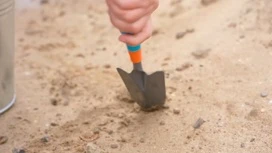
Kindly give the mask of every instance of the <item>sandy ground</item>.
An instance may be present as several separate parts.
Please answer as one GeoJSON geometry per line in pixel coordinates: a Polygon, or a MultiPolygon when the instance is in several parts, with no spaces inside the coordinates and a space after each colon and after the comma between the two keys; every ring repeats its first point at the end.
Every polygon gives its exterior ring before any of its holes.
{"type": "Polygon", "coordinates": [[[218,0],[205,5],[199,0],[164,0],[154,15],[153,21],[155,29],[154,36],[143,44],[144,68],[149,73],[159,70],[164,70],[166,74],[167,98],[166,105],[170,107],[154,112],[142,112],[137,105],[131,101],[123,83],[116,71],[117,66],[129,71],[132,69],[125,46],[117,40],[119,32],[111,26],[106,13],[106,7],[104,1],[92,0],[50,0],[40,5],[36,0],[29,5],[24,5],[27,0],[17,0],[16,23],[16,78],[17,102],[11,110],[0,116],[0,136],[6,136],[9,140],[0,146],[0,153],[10,153],[14,148],[23,150],[27,153],[95,153],[87,149],[87,145],[109,153],[272,153],[272,85],[272,0],[218,0]],[[205,121],[198,129],[192,127],[199,118],[205,121]]]}

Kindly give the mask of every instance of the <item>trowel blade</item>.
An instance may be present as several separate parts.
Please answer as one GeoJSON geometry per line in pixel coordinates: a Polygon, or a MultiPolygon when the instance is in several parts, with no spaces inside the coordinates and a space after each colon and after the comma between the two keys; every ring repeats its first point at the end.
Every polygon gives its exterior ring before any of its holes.
{"type": "Polygon", "coordinates": [[[117,70],[122,79],[132,98],[134,100],[144,109],[155,108],[164,104],[166,97],[165,85],[164,72],[160,71],[154,73],[150,75],[148,75],[143,71],[134,70],[130,73],[128,73],[123,70],[119,68],[117,68],[117,70]]]}

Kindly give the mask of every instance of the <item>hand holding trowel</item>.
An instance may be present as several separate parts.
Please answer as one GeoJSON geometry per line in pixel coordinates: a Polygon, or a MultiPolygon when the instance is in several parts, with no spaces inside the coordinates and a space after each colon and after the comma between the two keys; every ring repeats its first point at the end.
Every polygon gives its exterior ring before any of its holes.
{"type": "Polygon", "coordinates": [[[151,20],[151,14],[155,11],[158,6],[159,2],[158,0],[106,0],[107,4],[109,8],[109,14],[112,24],[121,31],[126,32],[121,35],[119,39],[123,42],[127,44],[127,48],[129,52],[130,58],[133,64],[133,69],[131,73],[128,73],[119,68],[117,69],[131,96],[142,108],[146,109],[150,109],[155,108],[164,104],[166,97],[164,73],[165,72],[159,71],[147,76],[142,67],[142,62],[141,47],[140,43],[147,39],[151,35],[152,31],[151,20]]]}
{"type": "Polygon", "coordinates": [[[142,63],[141,46],[139,45],[135,46],[131,46],[127,45],[127,46],[131,60],[133,64],[133,69],[131,73],[128,73],[123,70],[119,68],[117,68],[118,72],[121,77],[133,100],[134,100],[144,109],[151,109],[159,107],[163,105],[166,97],[164,73],[163,71],[158,71],[150,75],[147,75],[144,71],[142,67],[142,63]]]}

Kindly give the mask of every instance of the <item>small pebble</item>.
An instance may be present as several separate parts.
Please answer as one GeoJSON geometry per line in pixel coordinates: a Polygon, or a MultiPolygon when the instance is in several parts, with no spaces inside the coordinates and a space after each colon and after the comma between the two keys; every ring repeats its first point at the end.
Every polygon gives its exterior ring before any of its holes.
{"type": "Polygon", "coordinates": [[[54,127],[57,126],[58,126],[58,124],[53,122],[49,124],[54,127]]]}
{"type": "Polygon", "coordinates": [[[188,29],[186,31],[187,33],[191,33],[195,32],[195,29],[193,28],[188,29]]]}
{"type": "Polygon", "coordinates": [[[192,52],[192,56],[193,56],[197,59],[201,59],[205,58],[210,54],[208,53],[212,50],[209,48],[207,49],[202,49],[194,50],[196,51],[192,52]]]}
{"type": "Polygon", "coordinates": [[[205,5],[206,6],[211,4],[217,1],[218,0],[201,0],[202,5],[205,5]]]}
{"type": "Polygon", "coordinates": [[[127,139],[123,137],[122,138],[121,136],[120,141],[124,143],[127,142],[127,139]]]}
{"type": "Polygon", "coordinates": [[[243,148],[245,147],[245,144],[243,143],[241,143],[240,147],[243,148]]]}
{"type": "Polygon", "coordinates": [[[179,67],[176,68],[176,71],[183,71],[193,66],[191,63],[185,63],[179,67]]]}
{"type": "Polygon", "coordinates": [[[141,138],[140,141],[142,143],[144,143],[145,142],[144,138],[141,138]]]}
{"type": "Polygon", "coordinates": [[[180,39],[184,37],[187,33],[187,31],[183,31],[185,32],[180,32],[176,34],[176,39],[180,39]]]}
{"type": "Polygon", "coordinates": [[[49,142],[49,138],[50,137],[46,136],[42,138],[41,137],[41,141],[44,143],[49,142]]]}
{"type": "Polygon", "coordinates": [[[109,130],[106,132],[110,135],[113,134],[113,130],[109,130]]]}
{"type": "Polygon", "coordinates": [[[111,65],[107,64],[103,66],[105,67],[104,68],[108,69],[111,68],[111,65]]]}
{"type": "Polygon", "coordinates": [[[4,144],[8,141],[8,137],[6,136],[0,136],[0,145],[3,144],[4,144]]]}
{"type": "Polygon", "coordinates": [[[268,96],[268,92],[261,92],[260,96],[263,97],[263,98],[268,96]]]}
{"type": "Polygon", "coordinates": [[[12,151],[12,153],[26,153],[24,149],[20,149],[14,148],[12,151]]]}
{"type": "Polygon", "coordinates": [[[255,138],[253,138],[249,141],[252,142],[256,141],[255,140],[255,138]]]}
{"type": "Polygon", "coordinates": [[[56,106],[58,102],[57,99],[54,98],[50,100],[52,105],[56,106]]]}
{"type": "Polygon", "coordinates": [[[261,110],[262,113],[266,111],[263,107],[261,110]]]}
{"type": "Polygon", "coordinates": [[[123,118],[124,116],[124,114],[123,113],[119,113],[118,116],[118,118],[123,118]]]}
{"type": "Polygon", "coordinates": [[[231,23],[227,26],[230,28],[236,28],[237,26],[237,24],[235,23],[231,23]]]}
{"type": "Polygon", "coordinates": [[[86,149],[86,153],[104,153],[106,152],[93,143],[88,143],[86,149]]]}
{"type": "Polygon", "coordinates": [[[201,125],[205,123],[205,121],[201,118],[199,118],[195,123],[193,126],[194,129],[197,129],[201,127],[201,125]]]}
{"type": "Polygon", "coordinates": [[[94,127],[93,133],[95,134],[99,134],[100,133],[100,129],[96,127],[95,129],[94,127]]]}
{"type": "Polygon", "coordinates": [[[267,103],[272,104],[272,100],[271,100],[267,103]]]}
{"type": "Polygon", "coordinates": [[[41,4],[48,4],[49,2],[49,0],[41,0],[40,3],[41,4]]]}
{"type": "Polygon", "coordinates": [[[114,149],[118,148],[118,144],[111,144],[110,148],[111,147],[113,149],[114,149]]]}
{"type": "Polygon", "coordinates": [[[161,120],[160,125],[165,125],[165,123],[166,122],[162,121],[161,120]]]}
{"type": "Polygon", "coordinates": [[[180,114],[180,110],[176,108],[174,110],[173,108],[173,113],[177,115],[180,114]]]}
{"type": "Polygon", "coordinates": [[[164,109],[169,109],[170,108],[168,104],[167,106],[166,104],[161,107],[164,109]]]}

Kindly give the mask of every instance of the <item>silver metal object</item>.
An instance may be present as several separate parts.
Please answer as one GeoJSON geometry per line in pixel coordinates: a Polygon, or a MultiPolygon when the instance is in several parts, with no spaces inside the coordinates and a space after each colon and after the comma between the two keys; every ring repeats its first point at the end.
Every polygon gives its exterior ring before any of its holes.
{"type": "Polygon", "coordinates": [[[15,101],[14,75],[14,59],[15,45],[14,40],[15,42],[14,25],[14,0],[0,0],[0,114],[6,111],[7,110],[12,106],[15,101]]]}
{"type": "Polygon", "coordinates": [[[147,75],[143,70],[141,62],[136,64],[133,64],[134,67],[131,73],[128,73],[123,70],[119,68],[117,68],[117,70],[122,79],[130,94],[133,100],[134,100],[140,105],[143,110],[151,110],[156,109],[164,105],[166,97],[165,80],[163,71],[158,71],[150,75],[147,75]]]}

